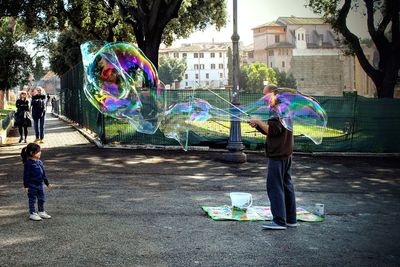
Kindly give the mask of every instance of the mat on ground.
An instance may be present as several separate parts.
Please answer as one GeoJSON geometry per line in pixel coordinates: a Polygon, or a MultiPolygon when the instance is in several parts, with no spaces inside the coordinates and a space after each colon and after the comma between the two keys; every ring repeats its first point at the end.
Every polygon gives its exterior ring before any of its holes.
{"type": "MultiPolygon", "coordinates": [[[[223,206],[212,207],[210,206],[203,206],[201,207],[207,214],[210,218],[217,221],[220,220],[249,221],[263,221],[272,220],[272,216],[271,212],[270,207],[264,206],[252,206],[245,210],[240,210],[234,209],[230,206],[225,205],[223,206]]],[[[300,207],[296,209],[297,215],[297,221],[310,222],[322,222],[325,218],[315,214],[300,207]]]]}

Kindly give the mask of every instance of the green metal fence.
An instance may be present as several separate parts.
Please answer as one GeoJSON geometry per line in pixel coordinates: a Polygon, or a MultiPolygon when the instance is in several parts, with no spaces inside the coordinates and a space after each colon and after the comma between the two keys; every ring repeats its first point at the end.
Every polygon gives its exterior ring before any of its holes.
{"type": "MultiPolygon", "coordinates": [[[[303,136],[295,136],[295,151],[314,152],[400,152],[400,144],[397,140],[400,130],[400,99],[371,99],[353,95],[341,97],[319,96],[315,97],[328,114],[328,129],[321,145],[316,145],[310,140],[303,136]]],[[[98,134],[104,143],[138,144],[167,145],[179,145],[175,140],[167,138],[159,130],[154,134],[150,135],[135,132],[127,122],[104,116],[88,102],[83,91],[83,68],[81,63],[61,77],[61,89],[60,102],[61,114],[98,134]]],[[[216,91],[220,97],[216,96],[207,90],[167,90],[166,98],[168,104],[174,102],[185,102],[191,95],[208,101],[211,105],[221,108],[228,108],[229,104],[220,98],[230,101],[230,92],[223,90],[216,91]]],[[[212,134],[205,135],[194,132],[189,132],[189,146],[208,146],[216,148],[224,148],[229,138],[229,125],[216,124],[216,129],[211,130],[212,134]]],[[[265,137],[242,123],[242,134],[243,142],[248,149],[258,150],[264,148],[265,137]]],[[[262,94],[241,93],[239,97],[240,103],[244,105],[258,100],[262,94]]]]}

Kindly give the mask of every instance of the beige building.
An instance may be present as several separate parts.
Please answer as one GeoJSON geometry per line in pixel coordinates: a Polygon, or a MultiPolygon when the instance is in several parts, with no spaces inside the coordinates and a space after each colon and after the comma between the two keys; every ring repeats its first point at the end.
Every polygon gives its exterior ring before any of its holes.
{"type": "MultiPolygon", "coordinates": [[[[291,72],[296,79],[299,91],[307,94],[318,95],[342,95],[344,91],[351,91],[356,90],[359,95],[370,96],[374,96],[375,88],[373,84],[354,57],[344,57],[336,41],[338,37],[333,31],[330,25],[326,23],[320,18],[303,18],[291,16],[292,17],[280,17],[274,22],[267,23],[253,28],[254,50],[254,57],[253,61],[260,61],[264,63],[269,67],[276,68],[280,71],[291,72]]],[[[371,51],[367,51],[368,56],[372,61],[371,51]]]]}

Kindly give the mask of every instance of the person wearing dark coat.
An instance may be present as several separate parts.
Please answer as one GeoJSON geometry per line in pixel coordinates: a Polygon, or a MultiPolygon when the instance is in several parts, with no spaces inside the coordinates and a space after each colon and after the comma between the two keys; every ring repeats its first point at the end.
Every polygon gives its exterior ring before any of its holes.
{"type": "Polygon", "coordinates": [[[31,103],[32,117],[33,118],[35,134],[36,138],[34,142],[38,142],[43,143],[44,133],[44,127],[46,108],[46,95],[42,93],[42,89],[43,88],[39,87],[35,90],[36,92],[32,97],[31,103]]]}
{"type": "Polygon", "coordinates": [[[27,143],[28,127],[31,127],[32,125],[29,113],[29,102],[27,99],[27,94],[25,91],[21,91],[19,95],[19,99],[17,99],[16,104],[17,110],[15,114],[15,121],[14,125],[18,128],[20,136],[19,143],[20,143],[24,140],[25,143],[27,143]]]}

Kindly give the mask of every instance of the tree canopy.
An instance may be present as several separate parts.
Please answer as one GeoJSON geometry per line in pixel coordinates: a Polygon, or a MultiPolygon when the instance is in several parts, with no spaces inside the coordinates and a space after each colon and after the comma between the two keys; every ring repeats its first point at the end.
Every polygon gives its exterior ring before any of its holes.
{"type": "Polygon", "coordinates": [[[28,80],[30,71],[32,64],[31,58],[30,56],[24,47],[18,45],[17,43],[21,40],[22,36],[16,26],[12,29],[13,26],[9,26],[14,23],[19,23],[16,21],[12,22],[13,18],[2,18],[0,21],[1,25],[0,26],[0,90],[8,90],[23,80],[28,80]]]}
{"type": "Polygon", "coordinates": [[[288,88],[297,89],[297,85],[296,80],[293,75],[292,73],[287,73],[284,71],[279,71],[279,69],[274,69],[275,73],[276,71],[277,86],[279,87],[283,87],[288,88]]]}
{"type": "Polygon", "coordinates": [[[309,0],[308,5],[315,13],[321,14],[326,21],[331,24],[334,30],[343,36],[345,45],[348,47],[350,52],[355,54],[364,70],[376,85],[378,97],[383,98],[393,98],[394,89],[400,66],[400,35],[399,12],[400,1],[396,0],[345,0],[341,1],[309,0]],[[349,30],[346,19],[351,11],[361,10],[365,9],[367,20],[367,25],[369,34],[379,54],[379,64],[376,69],[368,60],[363,51],[359,37],[349,30]]]}
{"type": "Polygon", "coordinates": [[[240,88],[248,92],[262,92],[264,85],[264,81],[268,83],[272,83],[276,84],[277,83],[275,71],[271,68],[267,67],[264,63],[258,62],[254,62],[254,63],[247,65],[242,66],[240,72],[240,88]]]}
{"type": "Polygon", "coordinates": [[[160,80],[165,84],[171,84],[176,80],[180,82],[182,80],[187,67],[186,62],[184,59],[171,58],[170,57],[162,56],[160,58],[158,72],[160,80]]]}
{"type": "Polygon", "coordinates": [[[105,0],[101,1],[89,0],[18,0],[14,2],[10,0],[1,8],[3,13],[21,16],[30,24],[33,31],[48,32],[52,30],[62,31],[66,30],[73,31],[78,43],[84,40],[94,40],[136,42],[139,47],[153,63],[157,68],[158,64],[158,51],[161,43],[171,45],[174,39],[188,37],[193,31],[202,30],[211,25],[215,25],[217,30],[226,24],[225,0],[105,0]]]}

